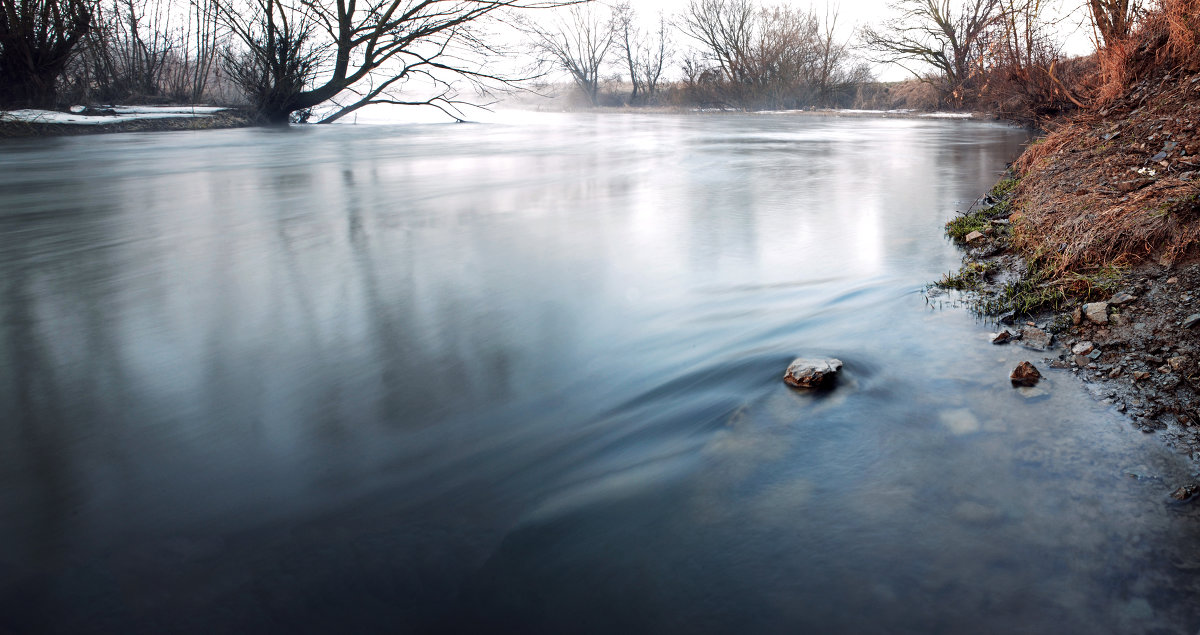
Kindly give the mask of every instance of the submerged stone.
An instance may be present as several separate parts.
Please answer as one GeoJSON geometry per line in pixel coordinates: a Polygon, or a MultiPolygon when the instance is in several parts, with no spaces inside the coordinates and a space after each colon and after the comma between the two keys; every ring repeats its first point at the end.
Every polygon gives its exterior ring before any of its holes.
{"type": "Polygon", "coordinates": [[[800,388],[817,388],[826,385],[842,370],[843,362],[834,358],[823,359],[807,358],[798,358],[789,365],[784,376],[784,381],[789,385],[800,388]]]}
{"type": "Polygon", "coordinates": [[[1194,484],[1190,484],[1188,485],[1182,486],[1171,493],[1171,497],[1179,501],[1188,501],[1200,493],[1200,485],[1194,484]]]}

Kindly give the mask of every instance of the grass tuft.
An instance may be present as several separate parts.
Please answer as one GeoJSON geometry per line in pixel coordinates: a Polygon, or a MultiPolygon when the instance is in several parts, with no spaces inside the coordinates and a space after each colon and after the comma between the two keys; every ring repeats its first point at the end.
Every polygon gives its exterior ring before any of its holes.
{"type": "Polygon", "coordinates": [[[977,290],[997,268],[995,264],[990,262],[970,262],[962,267],[957,273],[947,273],[936,284],[939,288],[958,290],[977,290]]]}
{"type": "Polygon", "coordinates": [[[982,232],[991,226],[990,221],[990,216],[987,212],[978,211],[961,215],[951,220],[946,223],[946,234],[957,242],[963,242],[966,236],[975,231],[982,232]]]}

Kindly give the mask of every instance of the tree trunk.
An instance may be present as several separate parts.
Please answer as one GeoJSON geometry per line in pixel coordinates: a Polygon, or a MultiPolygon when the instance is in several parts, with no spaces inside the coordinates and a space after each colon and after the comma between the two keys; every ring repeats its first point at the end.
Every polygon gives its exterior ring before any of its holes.
{"type": "Polygon", "coordinates": [[[265,104],[260,106],[256,109],[258,115],[263,122],[269,125],[288,125],[291,121],[291,114],[296,109],[287,105],[277,104],[265,104]]]}
{"type": "Polygon", "coordinates": [[[0,72],[0,106],[7,108],[30,108],[53,109],[57,104],[57,71],[40,75],[29,73],[15,73],[11,72],[0,72]]]}

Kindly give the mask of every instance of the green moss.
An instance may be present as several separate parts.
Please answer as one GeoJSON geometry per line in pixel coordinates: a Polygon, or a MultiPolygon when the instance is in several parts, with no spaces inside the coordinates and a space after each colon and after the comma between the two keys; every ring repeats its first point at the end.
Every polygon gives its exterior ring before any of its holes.
{"type": "Polygon", "coordinates": [[[959,216],[946,223],[946,234],[953,239],[958,242],[964,241],[966,236],[975,231],[982,232],[990,226],[990,215],[986,212],[979,211],[959,216]]]}
{"type": "Polygon", "coordinates": [[[1123,279],[1127,273],[1127,269],[1114,266],[1108,266],[1087,274],[1074,272],[1064,275],[1061,280],[1062,284],[1067,290],[1071,296],[1082,301],[1089,301],[1105,299],[1111,296],[1119,290],[1123,279]]]}
{"type": "Polygon", "coordinates": [[[1044,270],[1033,268],[1028,271],[1018,280],[1006,284],[999,291],[980,298],[976,304],[976,310],[982,314],[998,314],[1012,311],[1020,315],[1026,315],[1045,310],[1060,310],[1067,306],[1067,294],[1062,285],[1055,283],[1044,270]]]}
{"type": "Polygon", "coordinates": [[[963,242],[966,236],[975,231],[983,232],[990,228],[1003,232],[1002,228],[994,228],[990,222],[993,219],[1007,217],[1011,212],[1011,197],[1019,182],[1016,178],[1009,177],[1000,180],[989,193],[992,199],[997,201],[992,207],[962,214],[946,223],[946,234],[957,242],[963,242]]]}
{"type": "Polygon", "coordinates": [[[996,199],[1008,199],[1015,190],[1019,183],[1018,179],[1010,177],[1006,177],[998,182],[991,191],[991,196],[996,199]]]}
{"type": "Polygon", "coordinates": [[[987,277],[996,270],[996,264],[989,262],[971,262],[966,264],[956,273],[947,273],[935,285],[941,288],[959,290],[975,290],[987,281],[987,277]]]}

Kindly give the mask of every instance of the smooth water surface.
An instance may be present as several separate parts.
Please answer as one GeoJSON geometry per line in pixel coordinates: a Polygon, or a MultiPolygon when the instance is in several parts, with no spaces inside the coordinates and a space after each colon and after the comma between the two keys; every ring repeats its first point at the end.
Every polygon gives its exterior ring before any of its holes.
{"type": "Polygon", "coordinates": [[[1190,465],[1089,397],[1068,373],[1050,372],[1045,396],[1027,399],[1008,386],[1009,369],[1040,354],[986,343],[986,328],[965,311],[926,300],[924,284],[958,265],[960,254],[942,238],[941,224],[987,189],[1028,138],[1023,131],[991,123],[815,118],[791,115],[544,115],[513,124],[320,127],[45,139],[0,143],[0,633],[462,632],[585,633],[1195,633],[1200,626],[1200,519],[1191,507],[1168,505],[1166,493],[1190,477],[1190,465]],[[829,354],[846,362],[837,390],[814,396],[788,389],[780,377],[793,356],[829,354]]]}

